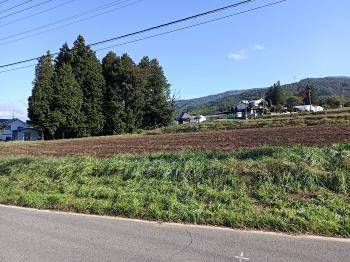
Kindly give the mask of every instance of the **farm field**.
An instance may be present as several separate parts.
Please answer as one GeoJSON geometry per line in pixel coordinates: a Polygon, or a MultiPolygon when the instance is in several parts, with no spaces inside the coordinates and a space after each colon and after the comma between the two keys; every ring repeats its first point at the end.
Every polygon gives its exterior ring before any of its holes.
{"type": "Polygon", "coordinates": [[[146,133],[148,134],[160,134],[183,133],[206,131],[231,130],[240,129],[262,128],[275,127],[288,127],[303,126],[326,125],[341,125],[350,124],[350,113],[349,109],[340,109],[336,110],[331,110],[315,113],[299,113],[275,115],[267,115],[261,118],[245,120],[218,119],[195,125],[174,125],[153,130],[146,133]]]}
{"type": "Polygon", "coordinates": [[[0,144],[0,156],[19,155],[29,155],[36,156],[40,155],[49,156],[78,156],[82,155],[86,156],[107,157],[122,153],[166,152],[173,152],[187,150],[199,150],[230,151],[247,148],[254,148],[262,146],[292,146],[298,144],[308,146],[325,146],[337,143],[350,142],[350,125],[316,125],[318,126],[294,127],[259,128],[251,129],[241,129],[225,131],[212,131],[188,133],[153,135],[114,136],[55,141],[28,143],[4,143],[0,144]]]}

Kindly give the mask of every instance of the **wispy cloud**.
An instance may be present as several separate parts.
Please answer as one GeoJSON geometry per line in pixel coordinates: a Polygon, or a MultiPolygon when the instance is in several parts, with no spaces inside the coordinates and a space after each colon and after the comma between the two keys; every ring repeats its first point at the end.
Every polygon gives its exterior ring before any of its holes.
{"type": "Polygon", "coordinates": [[[18,102],[0,102],[0,118],[3,119],[12,118],[13,116],[22,120],[26,120],[28,119],[27,114],[27,102],[25,101],[22,101],[18,102]]]}
{"type": "Polygon", "coordinates": [[[264,46],[260,44],[255,44],[255,45],[249,48],[242,49],[239,51],[228,54],[228,58],[234,60],[238,61],[243,60],[244,60],[249,57],[247,55],[254,51],[261,51],[265,49],[265,46],[264,46]]]}
{"type": "Polygon", "coordinates": [[[264,46],[259,44],[255,44],[254,49],[257,50],[263,50],[266,48],[264,46]]]}
{"type": "Polygon", "coordinates": [[[247,58],[247,54],[246,50],[240,50],[240,51],[232,53],[231,52],[228,56],[229,59],[237,60],[235,61],[243,60],[247,58]]]}

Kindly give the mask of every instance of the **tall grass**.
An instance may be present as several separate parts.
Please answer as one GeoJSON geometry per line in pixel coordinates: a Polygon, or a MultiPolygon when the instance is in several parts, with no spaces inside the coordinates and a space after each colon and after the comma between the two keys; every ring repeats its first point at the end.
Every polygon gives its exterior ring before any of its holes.
{"type": "Polygon", "coordinates": [[[284,148],[262,148],[229,153],[197,152],[165,153],[137,155],[118,155],[109,159],[99,159],[88,157],[60,158],[38,157],[12,157],[0,158],[0,203],[17,205],[27,207],[44,208],[104,215],[113,215],[167,221],[217,225],[239,228],[250,228],[299,233],[311,233],[332,236],[350,237],[350,145],[337,145],[325,148],[308,148],[304,147],[284,148]]]}

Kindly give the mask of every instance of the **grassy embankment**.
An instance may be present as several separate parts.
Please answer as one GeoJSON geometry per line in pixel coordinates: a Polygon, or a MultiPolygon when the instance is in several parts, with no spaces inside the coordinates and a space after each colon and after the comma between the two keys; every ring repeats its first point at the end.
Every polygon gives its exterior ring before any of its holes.
{"type": "Polygon", "coordinates": [[[310,233],[331,236],[350,237],[350,149],[350,145],[337,145],[326,148],[307,148],[303,147],[285,148],[264,148],[228,153],[192,152],[133,155],[119,155],[109,159],[98,159],[87,157],[61,158],[35,157],[10,157],[0,158],[0,203],[28,207],[52,209],[104,215],[121,216],[166,221],[218,225],[236,228],[249,228],[298,233],[310,233]]]}
{"type": "Polygon", "coordinates": [[[210,131],[227,130],[242,129],[257,128],[280,127],[306,126],[340,124],[350,124],[350,109],[344,109],[342,110],[334,110],[315,113],[305,113],[289,115],[284,115],[266,116],[262,118],[246,120],[245,121],[239,120],[229,120],[223,119],[206,122],[195,125],[174,125],[146,132],[146,134],[159,134],[182,133],[191,132],[210,131]]]}

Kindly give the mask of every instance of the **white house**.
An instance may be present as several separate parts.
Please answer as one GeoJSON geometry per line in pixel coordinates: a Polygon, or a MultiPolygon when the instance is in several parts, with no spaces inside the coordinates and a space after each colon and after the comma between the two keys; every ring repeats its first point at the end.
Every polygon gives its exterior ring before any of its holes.
{"type": "Polygon", "coordinates": [[[196,124],[201,123],[207,121],[207,118],[206,117],[202,115],[197,115],[199,116],[194,116],[190,117],[190,123],[192,123],[196,124]]]}
{"type": "Polygon", "coordinates": [[[230,118],[242,119],[253,118],[263,115],[264,111],[264,104],[265,100],[261,97],[260,99],[248,101],[247,100],[243,100],[239,103],[236,106],[232,111],[232,113],[230,116],[230,118]]]}
{"type": "Polygon", "coordinates": [[[0,129],[0,141],[33,141],[38,140],[39,136],[38,133],[25,122],[19,119],[15,118],[11,119],[0,119],[0,127],[3,129],[0,129]]]}
{"type": "Polygon", "coordinates": [[[249,101],[245,100],[243,100],[238,104],[237,104],[236,108],[239,112],[247,110],[249,106],[249,101]]]}
{"type": "Polygon", "coordinates": [[[263,98],[259,98],[261,99],[253,100],[249,101],[250,106],[256,107],[260,107],[263,106],[263,105],[265,101],[263,98]]]}
{"type": "Polygon", "coordinates": [[[302,112],[320,112],[324,111],[324,108],[320,106],[304,105],[297,105],[299,106],[294,106],[294,108],[302,112]]]}

